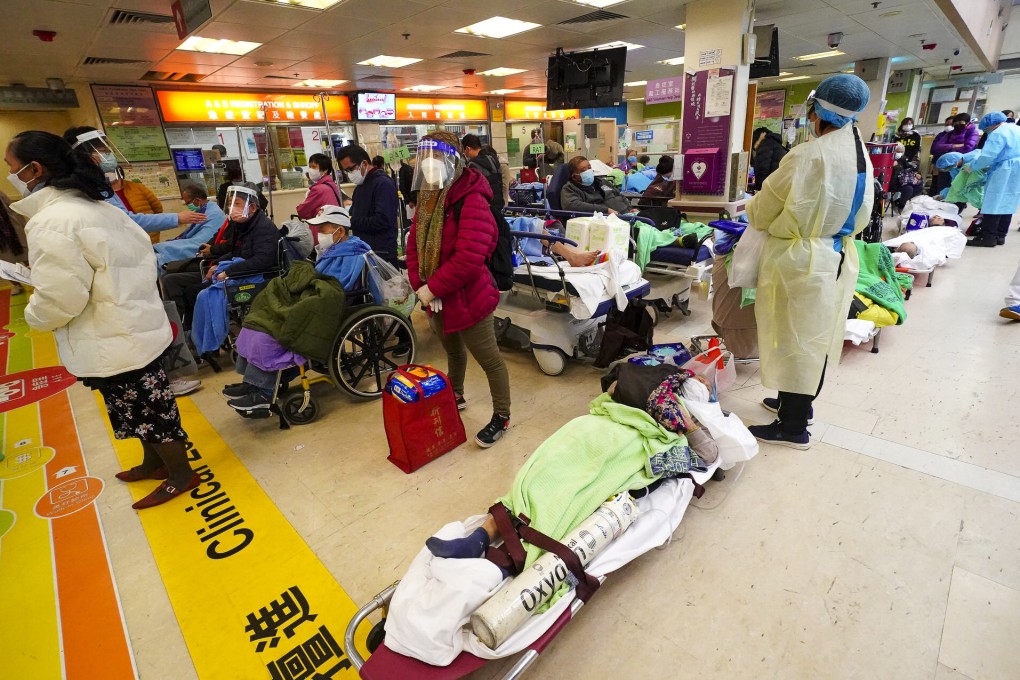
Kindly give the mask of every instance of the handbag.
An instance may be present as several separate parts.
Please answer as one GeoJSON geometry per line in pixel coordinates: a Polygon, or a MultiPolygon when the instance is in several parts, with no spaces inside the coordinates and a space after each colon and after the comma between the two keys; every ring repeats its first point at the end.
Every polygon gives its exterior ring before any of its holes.
{"type": "Polygon", "coordinates": [[[405,386],[409,385],[418,398],[408,402],[396,396],[388,389],[382,394],[384,425],[390,452],[388,460],[403,471],[409,474],[467,441],[466,433],[458,411],[452,386],[446,375],[430,367],[410,364],[399,367],[390,380],[401,378],[405,386]],[[441,377],[446,385],[438,391],[428,396],[422,385],[423,381],[431,379],[433,375],[441,377]],[[418,368],[430,374],[430,378],[424,378],[409,370],[418,368]]]}

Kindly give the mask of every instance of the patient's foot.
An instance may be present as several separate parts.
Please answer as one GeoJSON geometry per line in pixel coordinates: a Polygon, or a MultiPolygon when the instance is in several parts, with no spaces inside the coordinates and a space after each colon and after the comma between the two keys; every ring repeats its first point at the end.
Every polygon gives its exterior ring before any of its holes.
{"type": "Polygon", "coordinates": [[[435,556],[445,558],[462,559],[482,557],[490,544],[490,538],[484,527],[479,527],[467,537],[447,540],[433,537],[426,540],[426,547],[435,556]]]}
{"type": "Polygon", "coordinates": [[[593,265],[600,253],[597,251],[592,252],[566,251],[563,254],[569,265],[575,267],[585,267],[593,265]]]}

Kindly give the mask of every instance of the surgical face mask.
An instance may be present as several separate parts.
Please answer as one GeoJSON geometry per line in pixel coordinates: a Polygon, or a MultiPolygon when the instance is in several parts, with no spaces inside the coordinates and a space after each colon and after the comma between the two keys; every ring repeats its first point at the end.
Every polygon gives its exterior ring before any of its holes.
{"type": "Polygon", "coordinates": [[[944,127],[944,131],[949,132],[953,131],[953,129],[954,129],[952,125],[948,125],[944,127]]]}
{"type": "Polygon", "coordinates": [[[635,157],[629,157],[628,160],[629,163],[635,163],[637,162],[637,158],[635,157]]]}
{"type": "Polygon", "coordinates": [[[913,130],[913,125],[911,124],[904,124],[901,129],[905,132],[909,132],[913,130]]]}
{"type": "Polygon", "coordinates": [[[116,174],[118,163],[116,157],[111,153],[99,153],[98,163],[101,170],[109,176],[111,173],[115,175],[114,180],[117,179],[116,174]]]}
{"type": "Polygon", "coordinates": [[[898,160],[902,158],[904,154],[905,153],[899,152],[901,153],[895,153],[894,156],[896,160],[898,160]]]}
{"type": "Polygon", "coordinates": [[[196,212],[201,212],[202,208],[202,207],[197,205],[193,203],[190,203],[186,205],[186,207],[189,211],[196,212]]]}
{"type": "Polygon", "coordinates": [[[322,178],[323,174],[320,170],[312,168],[308,169],[308,177],[311,182],[316,182],[322,178]]]}
{"type": "Polygon", "coordinates": [[[661,174],[662,179],[666,181],[671,181],[673,176],[673,173],[667,173],[662,175],[661,174]]]}
{"type": "Polygon", "coordinates": [[[440,185],[446,180],[446,166],[440,159],[434,158],[426,158],[421,161],[421,169],[425,182],[431,185],[440,185]]]}
{"type": "Polygon", "coordinates": [[[8,181],[12,184],[22,197],[27,197],[33,192],[28,186],[27,182],[20,179],[19,174],[31,166],[29,164],[24,166],[17,171],[12,173],[7,176],[8,181]]]}
{"type": "Polygon", "coordinates": [[[581,172],[579,176],[582,184],[585,186],[589,186],[593,185],[595,177],[595,173],[592,169],[588,169],[588,170],[581,172]]]}
{"type": "Polygon", "coordinates": [[[334,244],[333,238],[333,234],[328,234],[320,232],[317,237],[320,252],[323,252],[329,248],[334,244]]]}
{"type": "Polygon", "coordinates": [[[362,170],[360,165],[347,172],[350,181],[356,185],[361,185],[365,179],[365,175],[362,170]]]}

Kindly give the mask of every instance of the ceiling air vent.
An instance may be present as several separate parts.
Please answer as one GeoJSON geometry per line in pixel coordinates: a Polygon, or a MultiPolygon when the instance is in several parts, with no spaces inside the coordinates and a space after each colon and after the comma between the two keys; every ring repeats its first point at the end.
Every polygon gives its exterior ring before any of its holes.
{"type": "Polygon", "coordinates": [[[113,58],[91,57],[86,57],[81,64],[86,65],[121,65],[145,63],[146,60],[113,58]]]}
{"type": "Polygon", "coordinates": [[[190,83],[198,82],[205,78],[205,75],[180,72],[147,71],[140,80],[160,82],[167,82],[190,83]]]}
{"type": "Polygon", "coordinates": [[[117,25],[160,24],[171,24],[175,22],[171,15],[166,15],[130,10],[115,9],[112,14],[110,20],[110,24],[117,25]]]}
{"type": "Polygon", "coordinates": [[[467,58],[485,56],[491,56],[491,54],[464,50],[460,50],[438,57],[440,59],[450,59],[467,58]]]}
{"type": "Polygon", "coordinates": [[[584,15],[558,22],[558,25],[566,25],[591,23],[621,19],[627,19],[627,16],[604,10],[599,10],[584,15]]]}

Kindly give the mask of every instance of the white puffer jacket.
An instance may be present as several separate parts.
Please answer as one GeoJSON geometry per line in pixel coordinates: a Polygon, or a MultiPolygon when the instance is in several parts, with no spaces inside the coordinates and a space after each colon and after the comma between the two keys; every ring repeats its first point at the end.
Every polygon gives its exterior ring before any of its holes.
{"type": "Polygon", "coordinates": [[[29,219],[26,228],[33,292],[24,314],[31,329],[55,332],[60,358],[67,370],[77,377],[110,377],[147,366],[171,344],[172,332],[157,289],[155,256],[149,236],[122,211],[105,202],[91,200],[76,191],[46,187],[13,204],[11,208],[29,219]]]}

